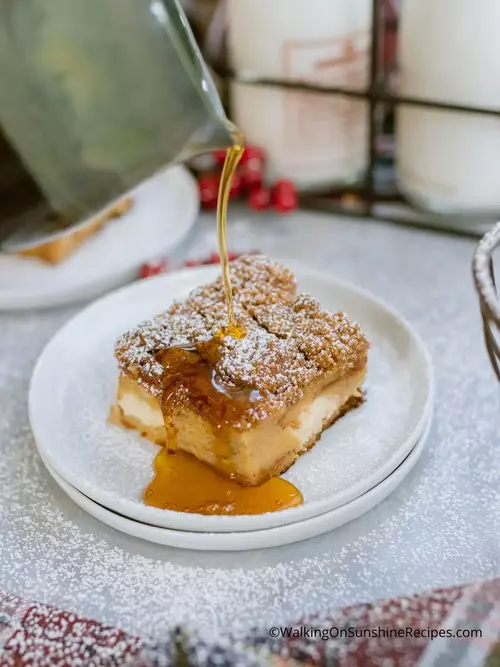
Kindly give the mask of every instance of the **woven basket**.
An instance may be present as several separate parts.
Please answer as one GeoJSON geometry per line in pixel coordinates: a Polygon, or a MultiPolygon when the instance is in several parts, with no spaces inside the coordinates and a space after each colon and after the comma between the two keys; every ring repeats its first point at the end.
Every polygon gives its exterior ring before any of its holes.
{"type": "Polygon", "coordinates": [[[500,246],[500,221],[492,230],[485,235],[478,245],[473,262],[473,274],[480,301],[485,343],[495,372],[500,382],[500,299],[496,288],[494,272],[493,257],[494,250],[500,246]]]}

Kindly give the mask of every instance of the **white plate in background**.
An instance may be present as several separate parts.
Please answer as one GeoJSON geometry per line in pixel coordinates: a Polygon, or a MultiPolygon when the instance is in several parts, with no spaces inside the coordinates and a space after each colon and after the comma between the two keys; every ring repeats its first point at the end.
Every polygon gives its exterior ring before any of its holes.
{"type": "Polygon", "coordinates": [[[139,186],[128,195],[134,197],[134,205],[128,213],[118,219],[112,220],[86,241],[66,260],[57,265],[51,265],[36,259],[12,255],[0,254],[0,310],[20,310],[55,306],[95,297],[135,279],[142,264],[154,258],[174,251],[185,241],[193,230],[199,214],[199,194],[195,179],[185,167],[179,166],[165,170],[139,186]]]}
{"type": "Polygon", "coordinates": [[[425,428],[433,394],[432,370],[426,350],[417,334],[397,313],[371,294],[325,274],[301,268],[295,270],[300,290],[313,295],[329,310],[343,310],[360,323],[371,344],[366,385],[367,399],[364,405],[348,414],[327,430],[312,450],[300,458],[284,476],[300,489],[306,499],[302,506],[275,513],[252,516],[206,516],[161,510],[144,505],[140,494],[152,478],[152,462],[158,447],[132,432],[107,424],[109,408],[114,399],[118,375],[113,349],[116,338],[133,325],[166,309],[174,299],[185,296],[192,288],[211,281],[220,270],[217,266],[173,273],[126,287],[92,304],[65,325],[46,346],[34,370],[29,401],[31,425],[42,457],[65,481],[96,502],[124,516],[153,525],[187,531],[214,532],[254,531],[302,521],[342,506],[369,491],[394,471],[408,455],[425,428]]]}

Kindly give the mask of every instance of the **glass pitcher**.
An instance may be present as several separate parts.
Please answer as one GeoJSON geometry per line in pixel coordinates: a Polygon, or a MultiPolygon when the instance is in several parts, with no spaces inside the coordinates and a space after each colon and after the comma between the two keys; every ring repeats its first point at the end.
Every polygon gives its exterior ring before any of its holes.
{"type": "Polygon", "coordinates": [[[214,148],[226,148],[232,144],[230,129],[214,83],[200,53],[178,0],[5,0],[0,0],[0,127],[9,145],[9,150],[19,158],[40,194],[34,206],[32,197],[2,215],[0,205],[0,249],[11,252],[42,243],[85,223],[89,217],[162,168],[214,148]],[[69,226],[63,232],[46,215],[50,211],[69,226]]]}

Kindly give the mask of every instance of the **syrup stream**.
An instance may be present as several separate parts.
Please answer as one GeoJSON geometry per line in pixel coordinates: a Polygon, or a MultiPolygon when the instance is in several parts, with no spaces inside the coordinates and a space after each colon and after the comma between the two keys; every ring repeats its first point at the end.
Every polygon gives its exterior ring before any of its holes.
{"type": "Polygon", "coordinates": [[[218,200],[217,217],[217,226],[219,250],[228,314],[228,326],[224,333],[226,335],[234,335],[238,338],[242,337],[241,330],[236,321],[234,311],[233,298],[226,239],[227,235],[227,211],[232,180],[237,167],[243,155],[245,148],[244,136],[232,125],[231,130],[233,137],[234,145],[228,149],[222,173],[218,200]]]}
{"type": "Polygon", "coordinates": [[[232,179],[245,150],[244,136],[231,124],[234,144],[227,152],[220,183],[217,212],[217,228],[220,258],[227,306],[228,326],[221,328],[211,341],[176,346],[163,352],[162,361],[164,372],[162,407],[166,436],[166,447],[159,452],[155,460],[155,476],[144,492],[144,500],[147,505],[163,509],[204,514],[256,514],[277,511],[302,504],[303,498],[299,490],[282,478],[274,477],[258,486],[243,487],[234,479],[231,445],[235,420],[245,412],[249,403],[260,399],[259,390],[227,388],[217,382],[213,371],[204,361],[199,351],[202,344],[217,346],[226,335],[241,339],[247,334],[245,328],[236,321],[226,241],[227,229],[227,212],[232,179]],[[217,461],[217,466],[225,475],[179,448],[179,435],[174,418],[182,407],[182,398],[189,394],[191,410],[197,404],[209,402],[211,409],[212,449],[217,461]]]}

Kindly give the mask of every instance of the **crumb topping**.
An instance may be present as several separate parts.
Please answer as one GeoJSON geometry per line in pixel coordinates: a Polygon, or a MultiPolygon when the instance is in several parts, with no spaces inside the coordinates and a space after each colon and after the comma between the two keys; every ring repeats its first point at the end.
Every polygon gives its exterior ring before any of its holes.
{"type": "Polygon", "coordinates": [[[255,310],[255,316],[259,324],[275,336],[285,339],[296,346],[308,361],[313,363],[322,372],[337,370],[339,376],[357,365],[359,353],[366,349],[367,344],[359,326],[353,322],[343,313],[331,313],[322,309],[319,303],[308,295],[299,295],[290,307],[282,304],[273,304],[267,307],[260,307],[255,310]]]}
{"type": "Polygon", "coordinates": [[[132,376],[155,396],[161,396],[164,368],[158,357],[163,350],[180,344],[197,343],[197,351],[213,370],[215,380],[227,387],[254,389],[259,392],[260,400],[250,403],[244,419],[249,424],[269,416],[284,406],[296,403],[303,395],[305,387],[328,372],[331,382],[365,363],[368,344],[359,327],[343,313],[333,314],[322,310],[318,302],[306,295],[296,295],[296,284],[292,273],[283,266],[262,256],[241,257],[231,264],[235,311],[238,322],[245,326],[247,334],[242,340],[226,336],[215,346],[209,342],[228,321],[222,278],[193,291],[185,301],[176,303],[165,313],[140,325],[122,336],[116,344],[116,355],[121,371],[132,376]]]}
{"type": "MultiPolygon", "coordinates": [[[[251,314],[252,309],[260,305],[276,303],[291,303],[295,297],[296,291],[296,282],[291,271],[277,262],[263,256],[241,256],[230,264],[231,281],[235,306],[251,314]]],[[[220,326],[221,317],[225,320],[227,314],[223,279],[221,275],[212,283],[193,290],[186,300],[175,304],[169,309],[168,313],[187,313],[198,312],[209,318],[214,313],[220,326]]]]}

